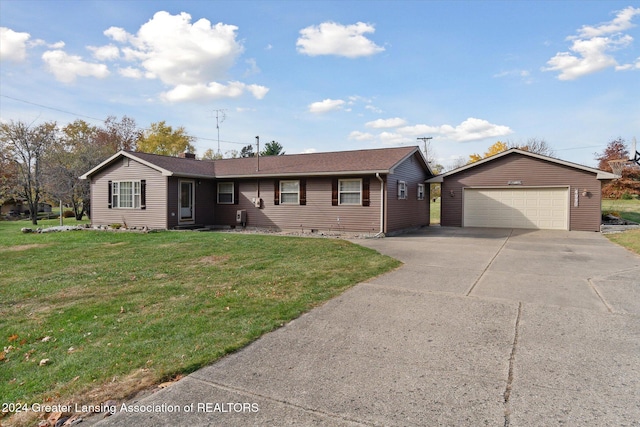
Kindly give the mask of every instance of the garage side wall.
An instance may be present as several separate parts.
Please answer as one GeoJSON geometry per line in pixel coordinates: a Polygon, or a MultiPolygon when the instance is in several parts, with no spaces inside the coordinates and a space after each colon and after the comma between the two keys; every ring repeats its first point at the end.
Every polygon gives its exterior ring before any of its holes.
{"type": "Polygon", "coordinates": [[[513,153],[483,164],[443,178],[442,188],[441,225],[462,227],[463,223],[463,187],[502,187],[507,186],[509,182],[520,181],[522,185],[513,185],[512,188],[539,187],[569,187],[569,230],[599,231],[601,219],[601,184],[593,173],[543,160],[528,157],[517,153],[513,153]],[[578,190],[578,206],[575,206],[575,190],[578,190]],[[587,196],[582,196],[586,190],[587,196]]]}
{"type": "Polygon", "coordinates": [[[387,190],[388,194],[387,211],[387,226],[386,232],[392,232],[415,227],[419,227],[429,225],[429,185],[423,181],[429,177],[416,155],[414,155],[406,160],[395,168],[394,173],[387,177],[387,190]],[[407,193],[405,199],[398,199],[398,185],[399,181],[405,181],[407,193]],[[424,195],[422,200],[418,200],[418,184],[424,185],[424,195]]]}

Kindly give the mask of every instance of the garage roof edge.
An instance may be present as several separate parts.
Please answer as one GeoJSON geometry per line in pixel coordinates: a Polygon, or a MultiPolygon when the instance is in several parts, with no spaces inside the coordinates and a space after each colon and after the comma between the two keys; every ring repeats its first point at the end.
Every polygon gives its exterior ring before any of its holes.
{"type": "Polygon", "coordinates": [[[596,178],[599,180],[609,180],[619,178],[619,176],[612,173],[582,165],[551,157],[514,148],[508,150],[480,160],[476,162],[469,164],[463,166],[436,176],[425,181],[429,183],[441,183],[445,177],[456,174],[492,161],[507,155],[515,153],[565,166],[584,171],[596,174],[596,178]]]}

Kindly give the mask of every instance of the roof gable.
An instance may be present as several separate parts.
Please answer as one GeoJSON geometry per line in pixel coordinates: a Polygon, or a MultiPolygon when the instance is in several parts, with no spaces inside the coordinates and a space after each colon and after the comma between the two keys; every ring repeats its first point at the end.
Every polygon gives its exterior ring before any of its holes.
{"type": "Polygon", "coordinates": [[[419,158],[423,168],[433,174],[418,146],[406,147],[316,153],[213,160],[215,161],[190,159],[137,152],[120,151],[81,176],[81,179],[86,179],[123,157],[127,157],[158,171],[165,176],[197,177],[204,178],[237,178],[263,176],[346,175],[369,173],[392,173],[397,166],[412,156],[419,158]]]}
{"type": "Polygon", "coordinates": [[[564,166],[588,172],[595,174],[597,179],[602,180],[615,179],[619,176],[608,172],[578,164],[551,157],[514,148],[508,150],[466,165],[434,177],[427,181],[433,183],[443,182],[444,178],[482,165],[496,160],[505,156],[515,154],[537,159],[564,166]]]}

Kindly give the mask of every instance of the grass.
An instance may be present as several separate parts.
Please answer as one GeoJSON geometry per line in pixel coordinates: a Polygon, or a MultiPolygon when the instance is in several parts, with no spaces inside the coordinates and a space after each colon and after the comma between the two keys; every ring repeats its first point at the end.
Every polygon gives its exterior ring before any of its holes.
{"type": "Polygon", "coordinates": [[[640,200],[624,200],[602,199],[602,210],[603,214],[616,213],[624,219],[638,223],[640,223],[640,200]]]}
{"type": "Polygon", "coordinates": [[[440,224],[441,206],[440,198],[437,198],[437,202],[433,202],[433,199],[431,199],[430,204],[430,223],[433,224],[440,224]]]}
{"type": "Polygon", "coordinates": [[[609,240],[622,246],[640,255],[640,229],[636,229],[634,230],[629,230],[622,233],[608,234],[606,236],[609,240]]]}
{"type": "MultiPolygon", "coordinates": [[[[342,292],[354,284],[397,267],[399,262],[369,249],[339,239],[319,239],[224,233],[166,232],[143,234],[118,232],[76,231],[60,233],[24,234],[18,230],[30,223],[1,221],[0,226],[0,269],[3,283],[0,289],[0,340],[5,351],[0,352],[0,394],[4,402],[98,404],[108,399],[124,398],[141,389],[191,372],[209,364],[342,292]]],[[[58,220],[40,221],[41,225],[58,225],[58,220]]],[[[76,220],[65,220],[65,225],[74,225],[76,220]]]]}

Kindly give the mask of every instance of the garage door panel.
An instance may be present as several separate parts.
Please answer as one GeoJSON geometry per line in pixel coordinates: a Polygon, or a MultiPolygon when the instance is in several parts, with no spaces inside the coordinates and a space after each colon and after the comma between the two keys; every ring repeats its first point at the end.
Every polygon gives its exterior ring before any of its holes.
{"type": "Polygon", "coordinates": [[[464,226],[473,227],[564,229],[568,229],[568,188],[550,188],[536,189],[524,188],[510,189],[464,189],[464,226]]]}

